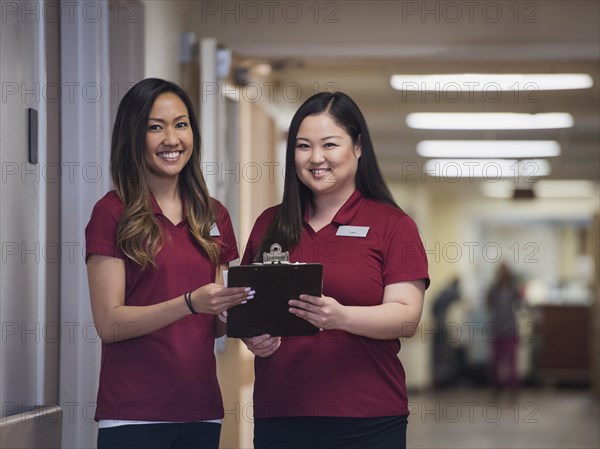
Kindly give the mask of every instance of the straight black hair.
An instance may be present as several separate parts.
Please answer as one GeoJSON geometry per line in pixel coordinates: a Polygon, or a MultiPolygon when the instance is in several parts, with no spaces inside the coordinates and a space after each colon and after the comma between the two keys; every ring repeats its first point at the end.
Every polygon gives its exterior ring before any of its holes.
{"type": "Polygon", "coordinates": [[[295,165],[295,153],[297,134],[303,120],[308,116],[323,114],[329,114],[337,125],[344,129],[351,138],[353,144],[359,144],[362,149],[355,178],[356,186],[363,196],[400,209],[394,200],[383,178],[376,157],[366,122],[362,113],[354,101],[343,92],[324,92],[312,96],[302,104],[292,119],[288,133],[283,200],[277,214],[265,233],[255,260],[259,262],[263,252],[268,252],[272,243],[279,243],[285,252],[291,250],[299,244],[302,231],[303,214],[306,207],[314,205],[312,191],[299,181],[295,165]]]}

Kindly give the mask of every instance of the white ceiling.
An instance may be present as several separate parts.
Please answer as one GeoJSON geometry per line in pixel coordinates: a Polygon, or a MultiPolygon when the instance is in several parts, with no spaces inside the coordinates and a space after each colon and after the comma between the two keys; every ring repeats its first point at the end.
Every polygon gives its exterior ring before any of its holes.
{"type": "MultiPolygon", "coordinates": [[[[600,165],[600,1],[516,1],[443,2],[380,1],[292,2],[195,2],[190,7],[190,26],[202,37],[215,37],[239,56],[241,62],[252,63],[260,61],[281,62],[282,67],[268,78],[282,86],[301,86],[303,96],[287,102],[290,109],[294,109],[315,90],[335,87],[350,94],[365,113],[382,167],[389,179],[401,180],[406,165],[424,162],[415,152],[416,142],[424,139],[557,139],[562,147],[562,155],[551,160],[551,179],[599,179],[600,165]],[[478,93],[458,95],[450,92],[438,94],[404,93],[392,90],[389,80],[393,73],[465,73],[529,73],[578,72],[589,73],[594,79],[594,88],[579,91],[522,92],[516,96],[511,92],[503,92],[497,100],[478,93]],[[409,129],[404,123],[407,113],[420,112],[569,112],[575,117],[575,126],[571,129],[528,131],[429,131],[409,129]]],[[[274,101],[282,102],[281,92],[274,101]]]]}

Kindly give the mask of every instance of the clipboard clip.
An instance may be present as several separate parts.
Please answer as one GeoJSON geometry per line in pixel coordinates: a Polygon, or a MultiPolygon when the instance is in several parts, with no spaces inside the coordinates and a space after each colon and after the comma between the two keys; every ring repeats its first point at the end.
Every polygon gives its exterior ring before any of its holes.
{"type": "Polygon", "coordinates": [[[270,246],[270,252],[263,252],[263,263],[266,264],[286,262],[289,262],[289,251],[282,252],[282,248],[280,244],[275,243],[270,246]]]}

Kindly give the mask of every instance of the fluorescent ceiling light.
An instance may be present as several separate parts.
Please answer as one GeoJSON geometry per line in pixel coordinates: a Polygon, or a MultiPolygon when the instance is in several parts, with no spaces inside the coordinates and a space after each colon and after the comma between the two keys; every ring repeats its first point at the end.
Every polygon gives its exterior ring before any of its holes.
{"type": "MultiPolygon", "coordinates": [[[[549,199],[574,198],[593,198],[599,195],[598,185],[592,181],[574,180],[541,180],[528,185],[535,191],[535,197],[549,199]]],[[[510,180],[500,180],[496,182],[486,182],[481,184],[481,191],[485,197],[504,199],[509,199],[513,197],[513,192],[515,187],[524,187],[528,184],[516,184],[510,180]]]]}
{"type": "Polygon", "coordinates": [[[252,71],[261,76],[267,76],[271,73],[272,69],[271,65],[267,63],[260,63],[252,67],[252,71]]]}
{"type": "Polygon", "coordinates": [[[513,181],[507,180],[500,180],[496,182],[485,182],[481,184],[481,191],[484,196],[491,198],[505,199],[509,199],[513,197],[514,185],[513,181]]]}
{"type": "Polygon", "coordinates": [[[528,90],[532,91],[545,90],[559,90],[586,89],[593,86],[593,78],[587,74],[567,73],[561,74],[465,74],[444,74],[422,75],[401,74],[392,75],[390,82],[392,87],[397,90],[420,91],[470,91],[515,91],[528,90]]]}
{"type": "Polygon", "coordinates": [[[525,182],[534,182],[538,177],[550,175],[550,165],[547,160],[543,159],[522,160],[498,159],[429,159],[425,165],[425,171],[428,175],[452,181],[461,178],[484,178],[489,181],[495,181],[501,178],[511,178],[516,181],[525,182]]]}
{"type": "Polygon", "coordinates": [[[592,198],[598,196],[598,185],[591,181],[577,180],[544,180],[533,185],[533,188],[537,197],[544,198],[592,198]]]}
{"type": "Polygon", "coordinates": [[[574,122],[572,115],[567,113],[542,113],[536,114],[514,113],[410,113],[406,118],[406,123],[410,128],[419,129],[467,130],[493,130],[516,129],[551,129],[572,127],[574,122]]]}
{"type": "Polygon", "coordinates": [[[512,140],[426,140],[418,143],[416,149],[417,152],[420,156],[432,158],[527,158],[552,157],[560,155],[561,149],[557,141],[512,140]]]}

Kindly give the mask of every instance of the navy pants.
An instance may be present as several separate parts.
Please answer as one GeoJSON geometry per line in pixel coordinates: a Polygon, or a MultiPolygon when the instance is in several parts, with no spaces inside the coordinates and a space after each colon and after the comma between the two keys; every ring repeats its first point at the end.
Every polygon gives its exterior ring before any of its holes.
{"type": "Polygon", "coordinates": [[[351,449],[406,449],[406,442],[407,416],[393,416],[391,417],[363,418],[314,417],[270,418],[255,419],[254,445],[255,449],[299,449],[316,448],[323,449],[328,448],[351,449]]]}
{"type": "Polygon", "coordinates": [[[204,422],[191,422],[189,423],[166,423],[126,425],[99,429],[97,443],[98,449],[208,449],[218,449],[220,438],[221,424],[204,422]]]}

